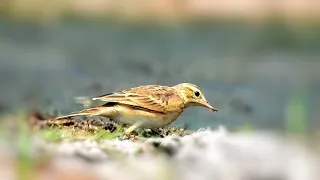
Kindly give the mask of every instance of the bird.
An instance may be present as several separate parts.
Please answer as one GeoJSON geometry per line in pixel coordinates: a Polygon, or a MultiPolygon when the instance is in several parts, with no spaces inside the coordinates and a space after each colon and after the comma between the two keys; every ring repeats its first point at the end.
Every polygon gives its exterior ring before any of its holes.
{"type": "Polygon", "coordinates": [[[208,102],[200,88],[196,85],[191,83],[181,83],[173,86],[157,85],[143,85],[120,91],[113,92],[92,98],[93,102],[97,100],[104,103],[100,106],[86,109],[62,116],[55,118],[60,119],[78,116],[101,116],[117,121],[121,126],[126,125],[130,125],[125,131],[125,135],[129,135],[138,128],[160,128],[168,125],[177,119],[183,112],[186,108],[194,106],[201,106],[209,109],[214,112],[218,110],[208,102]]]}

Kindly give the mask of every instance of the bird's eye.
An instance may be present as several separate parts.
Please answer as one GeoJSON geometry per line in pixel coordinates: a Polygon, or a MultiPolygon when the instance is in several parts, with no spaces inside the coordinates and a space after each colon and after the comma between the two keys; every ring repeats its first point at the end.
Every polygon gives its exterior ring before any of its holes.
{"type": "Polygon", "coordinates": [[[199,91],[195,91],[194,94],[197,98],[198,97],[200,96],[200,92],[199,91]]]}

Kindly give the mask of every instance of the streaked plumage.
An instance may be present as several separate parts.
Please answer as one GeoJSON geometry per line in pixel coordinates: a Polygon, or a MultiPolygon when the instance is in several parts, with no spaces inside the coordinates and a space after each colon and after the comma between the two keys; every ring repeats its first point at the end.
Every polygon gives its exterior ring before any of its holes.
{"type": "Polygon", "coordinates": [[[177,119],[184,109],[191,106],[204,106],[213,110],[214,111],[218,111],[208,103],[201,91],[196,85],[188,83],[183,83],[173,86],[148,85],[136,87],[117,92],[110,93],[92,98],[92,100],[97,100],[107,102],[99,107],[87,109],[64,116],[59,117],[56,119],[60,119],[68,117],[83,115],[94,115],[103,116],[117,121],[122,124],[132,125],[126,130],[126,134],[130,133],[135,129],[139,127],[146,128],[151,128],[162,127],[169,124],[177,119]]]}

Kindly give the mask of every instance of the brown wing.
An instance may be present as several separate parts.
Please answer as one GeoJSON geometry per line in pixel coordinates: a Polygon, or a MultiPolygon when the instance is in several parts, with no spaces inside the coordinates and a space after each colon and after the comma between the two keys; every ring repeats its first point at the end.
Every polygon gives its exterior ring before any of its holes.
{"type": "Polygon", "coordinates": [[[155,111],[159,112],[164,113],[180,110],[184,105],[183,100],[175,91],[172,87],[152,85],[146,86],[141,86],[121,91],[122,92],[117,92],[106,94],[92,99],[94,100],[98,100],[110,102],[113,102],[146,108],[155,111]]]}

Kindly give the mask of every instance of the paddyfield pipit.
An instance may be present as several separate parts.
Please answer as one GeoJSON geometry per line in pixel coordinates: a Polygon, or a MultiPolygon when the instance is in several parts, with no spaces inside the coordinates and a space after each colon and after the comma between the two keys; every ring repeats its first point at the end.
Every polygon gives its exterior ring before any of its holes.
{"type": "Polygon", "coordinates": [[[137,128],[156,128],[163,127],[175,121],[184,110],[185,109],[192,106],[203,106],[217,112],[216,108],[209,104],[199,87],[190,83],[182,83],[174,86],[148,85],[136,87],[117,92],[113,92],[92,98],[92,100],[98,100],[106,102],[105,104],[94,108],[90,108],[63,116],[56,118],[60,119],[74,116],[87,115],[103,116],[116,121],[123,125],[131,125],[127,130],[126,128],[125,134],[128,135],[137,128]]]}

